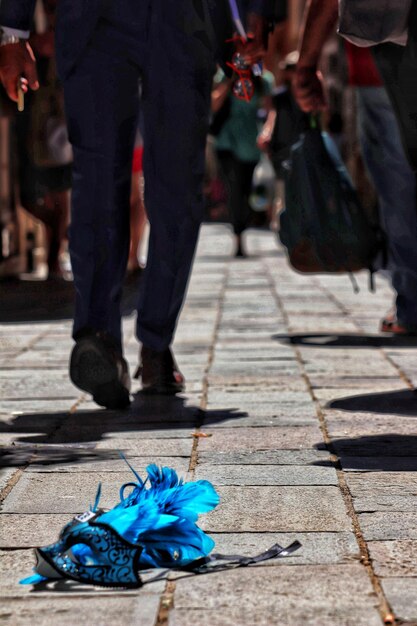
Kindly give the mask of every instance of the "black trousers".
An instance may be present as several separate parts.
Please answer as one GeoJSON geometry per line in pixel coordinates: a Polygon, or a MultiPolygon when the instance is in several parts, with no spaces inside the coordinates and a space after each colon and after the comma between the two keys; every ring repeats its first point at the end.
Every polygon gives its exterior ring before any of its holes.
{"type": "Polygon", "coordinates": [[[116,3],[103,3],[107,7],[86,50],[64,82],[67,117],[74,154],[72,213],[70,232],[70,250],[76,293],[74,335],[86,327],[107,331],[121,344],[120,300],[129,247],[129,204],[133,150],[139,106],[144,116],[144,149],[145,203],[151,227],[148,260],[139,296],[137,326],[137,338],[147,346],[161,352],[171,343],[187,284],[204,209],[202,190],[205,146],[209,115],[211,83],[215,68],[214,53],[208,40],[202,37],[193,5],[186,0],[121,0],[116,3]],[[139,80],[142,84],[142,97],[139,101],[139,80]]]}
{"type": "Polygon", "coordinates": [[[249,197],[251,190],[253,173],[256,166],[257,162],[245,162],[240,160],[230,151],[219,150],[217,153],[221,170],[223,180],[226,187],[228,199],[228,206],[231,220],[235,234],[240,235],[248,226],[250,215],[249,197]]]}

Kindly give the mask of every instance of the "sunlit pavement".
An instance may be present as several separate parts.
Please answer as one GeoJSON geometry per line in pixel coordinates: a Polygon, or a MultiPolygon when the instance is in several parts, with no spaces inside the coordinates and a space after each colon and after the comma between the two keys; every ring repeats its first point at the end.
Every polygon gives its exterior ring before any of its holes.
{"type": "MultiPolygon", "coordinates": [[[[1,619],[7,624],[130,624],[138,626],[307,626],[379,626],[393,614],[399,623],[417,624],[417,399],[412,388],[417,379],[416,340],[378,335],[379,321],[392,304],[392,292],[386,282],[379,278],[375,295],[368,292],[366,273],[358,277],[361,290],[356,295],[347,276],[305,276],[291,271],[271,232],[250,230],[247,240],[249,259],[233,259],[231,235],[224,226],[204,226],[195,266],[177,335],[174,352],[188,383],[186,395],[173,399],[136,397],[129,411],[121,412],[102,411],[72,386],[67,375],[71,322],[61,300],[55,302],[61,319],[54,322],[54,296],[46,290],[44,314],[30,313],[30,298],[19,298],[19,321],[0,324],[1,442],[3,446],[1,548],[1,619]],[[18,580],[30,573],[33,562],[32,547],[53,542],[64,523],[90,506],[99,481],[103,482],[103,506],[116,504],[120,484],[132,478],[116,452],[121,449],[141,473],[150,461],[173,467],[188,479],[212,480],[222,499],[217,509],[200,520],[201,526],[215,538],[217,552],[256,554],[277,542],[284,546],[297,538],[304,547],[289,558],[207,576],[157,581],[135,591],[105,590],[68,583],[53,584],[38,591],[18,585],[18,580]]],[[[132,314],[125,319],[126,354],[133,370],[138,361],[132,314]]],[[[11,292],[6,303],[10,321],[13,304],[11,292]]]]}

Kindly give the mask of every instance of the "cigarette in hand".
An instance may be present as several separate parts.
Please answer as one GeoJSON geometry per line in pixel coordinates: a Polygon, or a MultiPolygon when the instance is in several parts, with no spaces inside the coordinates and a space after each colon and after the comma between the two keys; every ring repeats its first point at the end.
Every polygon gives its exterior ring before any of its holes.
{"type": "Polygon", "coordinates": [[[18,111],[20,112],[24,111],[24,93],[22,87],[22,82],[20,77],[18,80],[17,89],[17,93],[18,97],[17,104],[18,111]]]}

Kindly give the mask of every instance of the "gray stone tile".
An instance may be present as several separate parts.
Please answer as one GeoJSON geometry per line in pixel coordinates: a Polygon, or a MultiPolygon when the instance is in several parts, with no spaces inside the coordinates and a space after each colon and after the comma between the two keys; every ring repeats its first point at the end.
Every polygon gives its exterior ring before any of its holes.
{"type": "Polygon", "coordinates": [[[205,464],[197,467],[195,474],[195,478],[208,480],[215,485],[243,486],[294,485],[337,485],[338,481],[335,469],[324,467],[284,465],[279,466],[273,465],[258,465],[254,466],[244,465],[230,465],[222,466],[205,464]]]}
{"type": "Polygon", "coordinates": [[[348,413],[339,411],[335,412],[331,412],[325,411],[327,426],[331,437],[343,437],[347,435],[351,437],[356,437],[378,433],[378,435],[391,434],[397,435],[402,434],[410,436],[416,433],[416,421],[415,417],[406,417],[393,414],[384,416],[373,413],[348,413]]]}
{"type": "Polygon", "coordinates": [[[198,464],[225,465],[293,465],[304,465],[325,464],[326,467],[329,462],[329,453],[325,451],[313,450],[281,450],[253,451],[250,450],[238,452],[218,452],[214,451],[206,452],[199,450],[198,455],[198,464]]]}
{"type": "Polygon", "coordinates": [[[305,381],[294,374],[297,374],[275,372],[273,375],[266,371],[250,374],[243,372],[232,372],[220,374],[212,374],[210,371],[207,377],[210,386],[250,386],[258,388],[265,386],[270,386],[276,390],[289,390],[300,391],[305,390],[305,381]]]}
{"type": "Polygon", "coordinates": [[[210,426],[214,428],[247,427],[280,427],[293,426],[300,427],[309,426],[317,424],[317,418],[313,408],[304,410],[301,407],[298,411],[294,409],[286,412],[283,410],[276,410],[273,405],[268,411],[268,404],[261,405],[261,411],[258,406],[249,406],[240,402],[240,409],[236,408],[211,408],[211,404],[204,413],[202,427],[210,426]]]}
{"type": "Polygon", "coordinates": [[[279,622],[284,626],[299,624],[305,626],[353,626],[381,626],[381,620],[377,610],[377,600],[365,571],[360,564],[346,565],[330,565],[295,567],[282,565],[275,567],[259,567],[213,574],[206,578],[202,577],[177,581],[174,610],[170,615],[169,626],[190,626],[195,623],[201,626],[270,626],[279,622]]]}
{"type": "Polygon", "coordinates": [[[216,543],[215,551],[225,554],[237,554],[253,556],[267,550],[276,543],[286,547],[298,539],[302,546],[294,555],[279,560],[264,561],[264,566],[287,565],[296,565],[334,563],[346,563],[359,558],[358,546],[353,533],[341,532],[318,533],[314,532],[306,533],[301,532],[295,533],[254,533],[209,533],[216,543]]]}
{"type": "Polygon", "coordinates": [[[57,540],[59,533],[63,526],[71,520],[73,516],[70,514],[27,514],[10,514],[2,513],[0,520],[0,548],[27,548],[51,544],[57,540]]]}
{"type": "Polygon", "coordinates": [[[159,597],[153,593],[136,597],[130,594],[114,592],[110,595],[98,590],[96,597],[84,597],[81,592],[56,596],[52,594],[45,597],[25,597],[25,603],[18,598],[9,598],[0,609],[0,620],[8,621],[15,626],[48,626],[65,622],[70,623],[75,620],[81,626],[90,626],[92,622],[102,625],[122,623],[127,624],[139,624],[143,626],[154,626],[159,606],[159,597]]]}
{"type": "Polygon", "coordinates": [[[199,443],[199,451],[204,452],[221,452],[254,451],[288,449],[292,449],[313,448],[322,441],[322,436],[318,425],[300,428],[296,427],[246,428],[233,429],[229,428],[213,429],[208,427],[204,429],[206,433],[211,433],[212,437],[205,439],[201,439],[199,443]]]}
{"type": "Polygon", "coordinates": [[[28,473],[23,476],[3,502],[2,511],[9,513],[70,513],[78,513],[88,510],[90,504],[94,499],[99,482],[102,482],[102,497],[99,504],[104,508],[111,508],[119,502],[119,489],[125,482],[132,482],[132,473],[128,471],[121,472],[107,472],[94,474],[92,481],[88,473],[62,473],[52,474],[28,473]]]}
{"type": "MultiPolygon", "coordinates": [[[[99,454],[94,458],[94,450],[91,455],[84,460],[82,456],[73,462],[65,462],[65,456],[63,462],[51,463],[47,463],[47,456],[43,464],[40,459],[36,464],[32,464],[26,469],[26,473],[34,472],[39,473],[89,473],[94,474],[102,472],[116,472],[126,471],[126,466],[123,460],[117,454],[112,458],[100,460],[99,454]]],[[[189,465],[189,457],[133,457],[129,455],[128,461],[140,475],[146,476],[146,467],[150,464],[154,463],[160,466],[168,466],[184,476],[187,474],[189,465]]]]}
{"type": "Polygon", "coordinates": [[[374,569],[377,576],[384,577],[417,577],[417,540],[398,540],[396,541],[372,541],[368,542],[368,546],[374,569]]]}
{"type": "Polygon", "coordinates": [[[382,580],[382,586],[388,601],[392,607],[397,619],[407,622],[417,622],[417,578],[387,578],[382,580]]]}
{"type": "Polygon", "coordinates": [[[386,540],[409,539],[417,539],[417,512],[392,512],[360,513],[358,517],[365,540],[386,540]]]}
{"type": "Polygon", "coordinates": [[[148,457],[157,456],[183,456],[190,457],[194,439],[191,435],[188,439],[140,439],[140,440],[121,438],[111,438],[100,441],[97,445],[97,450],[119,450],[126,453],[126,456],[144,456],[148,457]]]}
{"type": "Polygon", "coordinates": [[[0,404],[0,410],[3,411],[11,416],[20,415],[37,416],[44,414],[51,416],[57,413],[69,412],[75,401],[74,397],[63,399],[58,398],[54,399],[27,399],[15,398],[11,400],[7,400],[1,399],[0,404]]]}
{"type": "Polygon", "coordinates": [[[351,530],[351,526],[339,488],[331,486],[313,487],[307,486],[240,487],[225,486],[217,489],[220,496],[220,504],[215,510],[201,519],[201,526],[210,532],[297,532],[322,532],[327,531],[338,532],[351,530]]]}
{"type": "Polygon", "coordinates": [[[247,405],[257,405],[261,411],[264,404],[268,405],[275,406],[276,411],[284,411],[293,408],[303,407],[306,405],[312,405],[311,397],[307,390],[300,391],[276,390],[270,386],[261,389],[252,387],[246,388],[239,386],[223,389],[210,386],[208,393],[208,404],[209,408],[212,404],[228,406],[232,403],[241,403],[247,405]]]}
{"type": "Polygon", "coordinates": [[[411,512],[416,510],[417,500],[416,490],[417,488],[417,475],[413,472],[385,472],[365,473],[355,472],[349,474],[347,479],[348,485],[353,497],[354,506],[356,511],[361,512],[390,511],[394,512],[405,511],[411,512]]]}
{"type": "Polygon", "coordinates": [[[68,378],[68,372],[65,370],[49,370],[41,371],[37,370],[10,370],[3,372],[0,381],[0,397],[6,400],[15,399],[41,398],[46,399],[55,397],[61,399],[66,398],[75,400],[81,394],[70,382],[68,378]]]}

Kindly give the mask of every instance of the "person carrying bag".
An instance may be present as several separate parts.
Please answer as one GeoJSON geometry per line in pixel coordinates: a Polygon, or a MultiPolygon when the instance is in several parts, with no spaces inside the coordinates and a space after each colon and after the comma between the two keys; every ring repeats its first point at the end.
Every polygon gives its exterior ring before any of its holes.
{"type": "Polygon", "coordinates": [[[382,247],[382,238],[379,229],[368,220],[349,175],[345,167],[335,144],[329,135],[321,132],[320,126],[317,116],[310,115],[310,128],[300,135],[299,140],[292,146],[290,157],[286,165],[286,178],[285,209],[280,217],[279,237],[282,243],[286,247],[290,264],[297,270],[304,273],[351,273],[364,269],[369,269],[372,276],[374,259],[382,247]]]}

